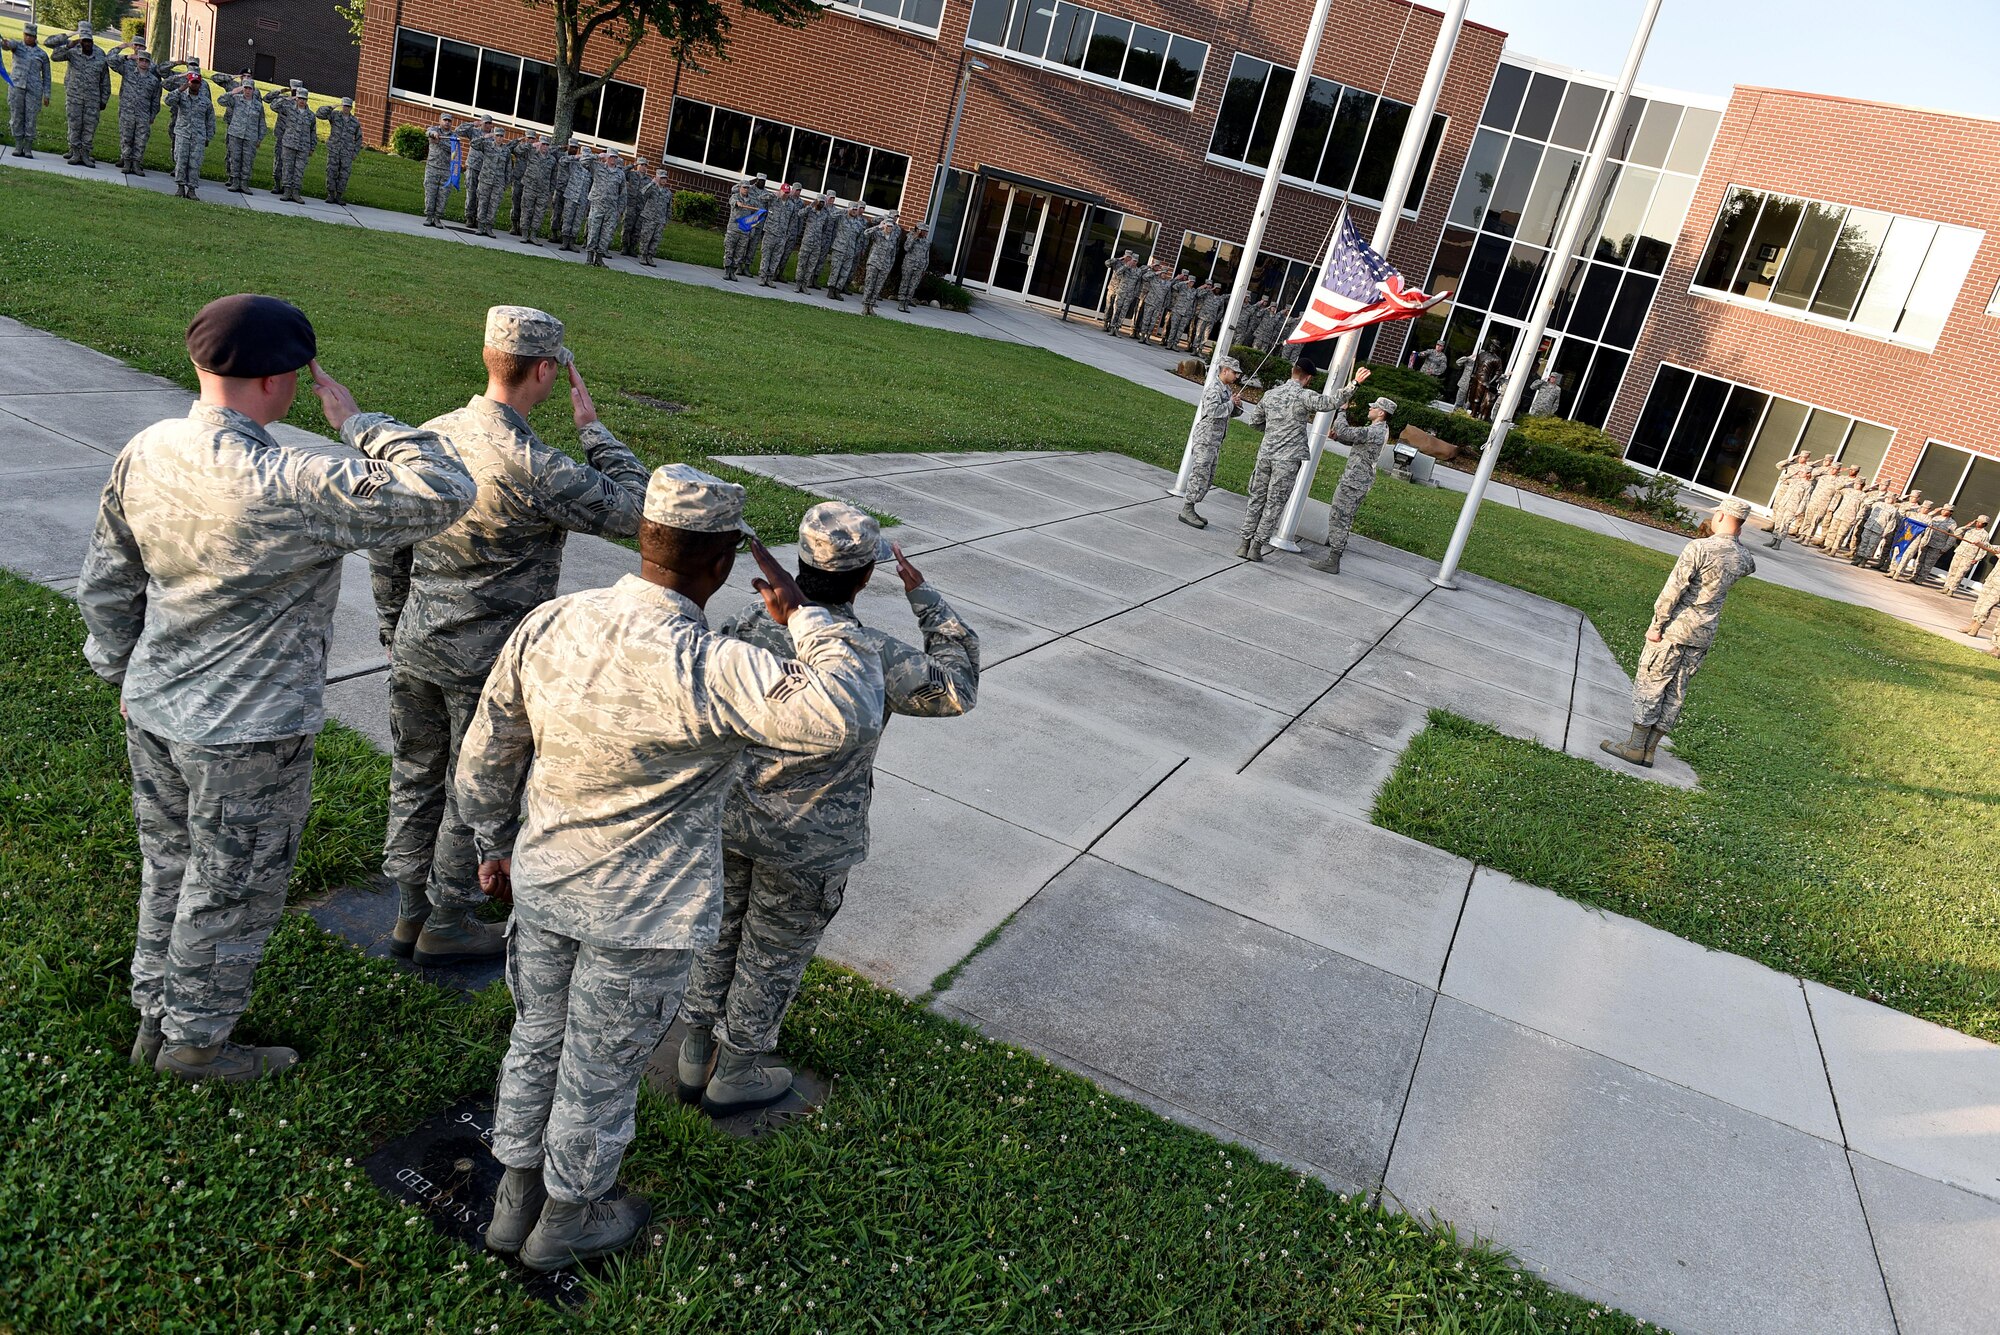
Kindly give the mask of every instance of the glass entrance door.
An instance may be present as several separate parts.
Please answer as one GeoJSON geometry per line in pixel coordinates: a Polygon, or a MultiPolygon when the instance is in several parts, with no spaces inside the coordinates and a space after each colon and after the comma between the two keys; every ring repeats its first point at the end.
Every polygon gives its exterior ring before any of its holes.
{"type": "Polygon", "coordinates": [[[962,277],[966,284],[1060,304],[1091,207],[1081,201],[989,178],[973,208],[962,277]]]}
{"type": "Polygon", "coordinates": [[[1010,186],[1011,197],[1008,212],[1002,227],[993,270],[989,280],[990,286],[1014,292],[1025,293],[1029,276],[1041,238],[1042,228],[1050,196],[1010,186]]]}

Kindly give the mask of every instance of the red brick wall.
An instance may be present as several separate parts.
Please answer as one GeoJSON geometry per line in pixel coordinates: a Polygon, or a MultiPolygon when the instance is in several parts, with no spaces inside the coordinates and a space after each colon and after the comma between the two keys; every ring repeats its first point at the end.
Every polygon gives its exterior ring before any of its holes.
{"type": "MultiPolygon", "coordinates": [[[[987,55],[991,70],[974,78],[953,159],[961,169],[981,164],[1102,195],[1117,207],[1161,223],[1161,248],[1174,254],[1184,229],[1239,240],[1247,230],[1260,178],[1204,162],[1233,55],[1238,51],[1292,65],[1310,12],[1310,0],[1282,0],[1225,14],[1191,0],[1105,0],[1112,13],[1208,42],[1211,50],[1193,111],[1182,110],[987,55]]],[[[908,221],[922,218],[948,123],[970,0],[947,0],[938,41],[827,10],[804,29],[788,30],[756,14],[736,15],[728,58],[681,77],[681,94],[907,154],[912,160],[901,212],[908,221]]],[[[430,123],[436,113],[386,99],[393,35],[398,24],[552,60],[552,21],[546,13],[495,0],[370,0],[357,97],[365,126],[384,140],[395,123],[430,123]]],[[[1343,0],[1333,11],[1315,70],[1327,77],[1413,102],[1436,35],[1439,15],[1397,0],[1343,0]]],[[[1469,23],[1461,34],[1439,105],[1450,119],[1419,218],[1404,223],[1390,257],[1406,271],[1420,273],[1427,267],[1505,39],[1499,31],[1469,23]]],[[[1337,213],[1337,200],[1285,186],[1266,233],[1265,250],[1316,262],[1337,213]]],[[[656,161],[664,144],[674,79],[671,59],[649,41],[616,76],[647,88],[639,150],[656,161]]],[[[1375,220],[1358,211],[1364,231],[1375,220]]]]}
{"type": "Polygon", "coordinates": [[[1738,87],[1731,102],[1609,422],[1611,434],[1628,442],[1660,362],[1667,361],[1896,428],[1884,472],[1905,485],[1928,437],[2000,458],[2000,434],[1993,412],[2000,361],[2000,320],[1984,313],[2000,275],[2000,125],[1981,119],[1794,92],[1738,87]],[[1982,229],[1987,233],[1936,348],[1927,352],[1693,295],[1688,290],[1722,199],[1732,183],[1982,229]]]}

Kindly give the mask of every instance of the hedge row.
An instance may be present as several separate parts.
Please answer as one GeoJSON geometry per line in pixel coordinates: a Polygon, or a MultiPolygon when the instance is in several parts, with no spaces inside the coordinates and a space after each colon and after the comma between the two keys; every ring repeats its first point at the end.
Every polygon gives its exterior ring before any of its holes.
{"type": "Polygon", "coordinates": [[[1607,501],[1621,498],[1628,489],[1644,483],[1644,476],[1618,459],[1538,441],[1518,431],[1512,431],[1501,450],[1500,465],[1527,478],[1542,480],[1553,478],[1557,486],[1607,501]]]}

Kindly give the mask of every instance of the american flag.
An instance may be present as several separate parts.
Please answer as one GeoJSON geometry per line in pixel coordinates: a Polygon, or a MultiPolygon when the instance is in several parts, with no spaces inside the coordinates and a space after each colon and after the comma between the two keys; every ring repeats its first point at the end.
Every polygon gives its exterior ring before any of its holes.
{"type": "Polygon", "coordinates": [[[1375,323],[1414,318],[1450,295],[1447,291],[1433,296],[1405,287],[1403,277],[1361,239],[1350,214],[1343,211],[1331,264],[1322,276],[1296,330],[1286,340],[1287,344],[1322,341],[1375,323]]]}

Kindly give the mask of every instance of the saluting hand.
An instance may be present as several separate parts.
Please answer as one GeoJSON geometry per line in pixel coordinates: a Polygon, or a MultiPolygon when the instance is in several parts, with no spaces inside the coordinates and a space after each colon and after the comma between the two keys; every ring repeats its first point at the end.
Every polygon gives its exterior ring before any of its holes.
{"type": "Polygon", "coordinates": [[[899,545],[891,542],[891,550],[896,562],[896,570],[906,593],[913,592],[924,583],[924,575],[907,559],[899,545]]]}
{"type": "Polygon", "coordinates": [[[1356,370],[1353,377],[1353,383],[1358,386],[1366,382],[1372,373],[1369,368],[1361,367],[1356,370]]]}
{"type": "Polygon", "coordinates": [[[319,399],[329,425],[337,431],[341,430],[348,419],[358,414],[359,408],[352,394],[346,387],[330,377],[315,359],[309,364],[313,379],[312,388],[319,399]]]}
{"type": "Polygon", "coordinates": [[[567,367],[572,400],[575,425],[580,430],[586,426],[597,423],[599,418],[594,406],[594,402],[573,361],[567,367]]]}
{"type": "Polygon", "coordinates": [[[759,593],[772,620],[781,625],[786,625],[793,614],[808,602],[791,574],[780,565],[758,538],[752,537],[750,541],[751,554],[763,573],[763,578],[753,579],[753,588],[759,593]]]}

